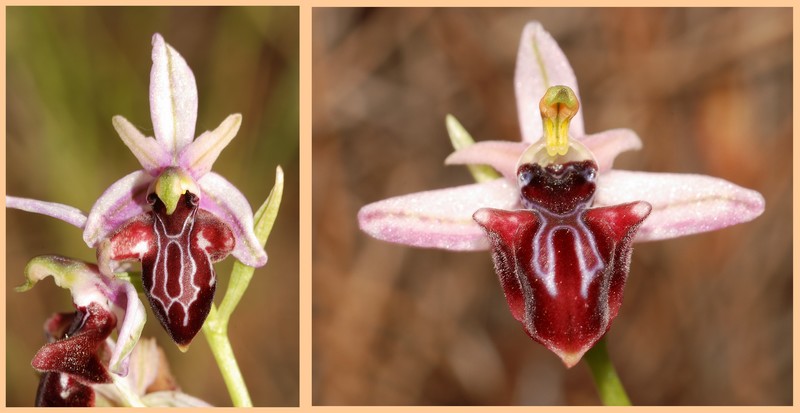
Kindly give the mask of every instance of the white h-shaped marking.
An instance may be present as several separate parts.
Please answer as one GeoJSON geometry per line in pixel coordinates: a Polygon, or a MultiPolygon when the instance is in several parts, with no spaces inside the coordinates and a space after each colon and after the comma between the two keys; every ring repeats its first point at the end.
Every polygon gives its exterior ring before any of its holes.
{"type": "Polygon", "coordinates": [[[580,215],[587,209],[579,208],[570,214],[558,215],[539,208],[531,210],[540,218],[540,225],[532,241],[534,250],[532,261],[534,272],[537,278],[543,281],[549,294],[555,298],[558,292],[555,282],[556,263],[555,250],[552,239],[556,230],[565,229],[573,234],[573,247],[578,260],[581,277],[581,296],[586,298],[588,294],[588,287],[597,275],[598,270],[603,269],[604,265],[597,248],[595,237],[586,226],[580,215]],[[545,243],[546,253],[545,260],[542,260],[542,243],[545,243]],[[582,240],[590,246],[589,251],[584,251],[582,240]]]}
{"type": "Polygon", "coordinates": [[[159,295],[154,294],[157,277],[154,277],[150,290],[150,295],[160,302],[165,311],[165,315],[169,319],[169,310],[173,304],[178,303],[184,309],[184,326],[188,325],[189,311],[188,306],[195,301],[201,288],[194,283],[197,266],[190,249],[190,237],[194,224],[195,209],[188,215],[183,224],[181,231],[176,234],[168,234],[164,222],[158,214],[154,214],[156,219],[154,225],[160,226],[161,230],[155,230],[157,254],[153,269],[157,272],[160,266],[164,275],[161,287],[164,297],[170,298],[169,303],[164,302],[159,295]],[[166,285],[172,278],[168,268],[169,258],[168,253],[170,245],[175,245],[179,248],[180,260],[180,269],[178,277],[180,292],[177,297],[170,296],[166,285]],[[185,274],[190,280],[191,298],[185,301],[181,300],[187,293],[184,288],[184,278],[185,274]],[[190,272],[185,271],[188,263],[190,272]],[[162,247],[163,241],[167,244],[162,247]],[[162,241],[163,236],[166,240],[162,241]]]}

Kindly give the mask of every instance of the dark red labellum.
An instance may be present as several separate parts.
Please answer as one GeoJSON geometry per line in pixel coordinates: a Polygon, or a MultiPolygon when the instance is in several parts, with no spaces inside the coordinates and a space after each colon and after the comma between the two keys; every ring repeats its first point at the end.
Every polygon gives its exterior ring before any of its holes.
{"type": "Polygon", "coordinates": [[[142,264],[142,280],[146,295],[155,315],[176,343],[182,347],[187,347],[201,328],[211,308],[216,286],[215,272],[212,264],[226,257],[234,247],[234,238],[230,228],[212,214],[199,208],[197,196],[187,191],[180,199],[174,212],[168,215],[162,201],[152,194],[147,198],[152,204],[152,212],[137,217],[127,223],[111,237],[111,258],[115,260],[140,260],[142,264]]]}
{"type": "Polygon", "coordinates": [[[36,396],[35,406],[40,407],[95,407],[95,392],[90,386],[83,384],[69,375],[64,373],[54,372],[45,372],[41,376],[36,396]]]}
{"type": "Polygon", "coordinates": [[[588,208],[594,194],[596,166],[592,160],[544,168],[528,164],[519,167],[522,203],[529,209],[511,211],[480,209],[473,216],[488,234],[496,270],[512,313],[531,337],[556,353],[570,368],[607,331],[621,304],[623,288],[628,274],[633,235],[650,211],[649,204],[642,202],[592,209],[588,208]]]}
{"type": "Polygon", "coordinates": [[[99,354],[104,347],[105,341],[116,325],[116,316],[95,302],[85,307],[80,308],[74,313],[59,313],[52,316],[45,324],[45,330],[49,343],[40,349],[34,357],[32,365],[36,370],[43,372],[37,392],[36,399],[36,406],[94,406],[94,392],[89,385],[100,383],[109,383],[113,380],[101,360],[99,354]]]}

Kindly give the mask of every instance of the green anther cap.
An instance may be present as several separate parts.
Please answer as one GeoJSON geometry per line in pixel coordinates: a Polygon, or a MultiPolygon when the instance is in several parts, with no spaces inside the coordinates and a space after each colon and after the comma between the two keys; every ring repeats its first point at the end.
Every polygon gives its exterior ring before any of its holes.
{"type": "Polygon", "coordinates": [[[176,168],[168,168],[155,180],[150,193],[154,192],[164,204],[166,208],[166,212],[169,216],[176,210],[180,197],[188,191],[200,197],[201,195],[198,187],[196,183],[187,173],[180,169],[176,168]]]}
{"type": "Polygon", "coordinates": [[[543,123],[544,135],[548,156],[565,155],[569,148],[569,141],[568,132],[570,120],[574,117],[580,106],[577,97],[571,88],[564,86],[553,86],[547,90],[539,105],[543,123]]]}

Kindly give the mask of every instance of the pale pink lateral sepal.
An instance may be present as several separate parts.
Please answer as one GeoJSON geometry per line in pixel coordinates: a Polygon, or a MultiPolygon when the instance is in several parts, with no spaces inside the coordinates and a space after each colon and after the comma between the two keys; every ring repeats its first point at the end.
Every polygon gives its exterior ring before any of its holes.
{"type": "Polygon", "coordinates": [[[83,229],[87,220],[86,214],[82,211],[76,208],[67,205],[24,198],[10,196],[6,196],[6,207],[44,215],[52,217],[68,223],[77,227],[83,229]]]}
{"type": "MultiPolygon", "coordinates": [[[[542,124],[539,103],[548,88],[552,86],[560,85],[569,86],[580,99],[576,77],[565,55],[551,35],[537,22],[530,22],[524,28],[519,46],[515,73],[515,90],[522,135],[522,140],[531,143],[537,141],[542,135],[542,124]]],[[[570,122],[569,133],[574,137],[580,137],[584,135],[584,124],[581,112],[578,112],[570,122]]]]}
{"type": "Polygon", "coordinates": [[[178,156],[179,164],[185,169],[196,179],[208,173],[221,152],[230,142],[236,135],[240,127],[242,118],[241,114],[231,114],[214,130],[205,132],[195,139],[190,145],[186,146],[178,156]]]}
{"type": "Polygon", "coordinates": [[[263,247],[256,237],[254,230],[253,212],[246,198],[236,187],[220,175],[210,171],[197,181],[204,196],[200,199],[200,208],[209,211],[228,225],[234,235],[235,241],[235,246],[231,254],[244,264],[254,267],[263,266],[267,261],[267,255],[263,247]]]}
{"type": "Polygon", "coordinates": [[[764,197],[758,192],[738,186],[722,179],[703,175],[664,173],[653,173],[613,170],[602,175],[597,181],[597,189],[594,206],[607,206],[642,200],[646,201],[652,205],[652,212],[639,229],[635,241],[646,241],[672,238],[719,229],[754,219],[763,212],[765,205],[764,197]]]}
{"type": "Polygon", "coordinates": [[[53,278],[57,286],[70,290],[75,307],[79,309],[88,308],[90,304],[98,304],[103,308],[114,313],[117,318],[118,337],[114,344],[108,370],[123,376],[127,374],[128,358],[140,336],[146,320],[145,310],[136,290],[131,283],[101,274],[97,266],[80,261],[58,256],[40,256],[31,260],[25,268],[26,283],[16,289],[19,291],[28,291],[38,282],[49,276],[53,278]]]}
{"type": "Polygon", "coordinates": [[[171,165],[172,156],[169,151],[165,148],[154,138],[145,136],[125,118],[121,116],[113,116],[112,123],[119,136],[125,144],[131,151],[143,167],[150,175],[155,176],[159,174],[165,166],[171,165]]]}
{"type": "MultiPolygon", "coordinates": [[[[514,181],[516,180],[516,166],[521,154],[531,145],[526,142],[494,141],[481,141],[459,150],[447,157],[445,161],[446,164],[482,164],[491,166],[508,179],[514,181]]],[[[593,153],[600,172],[605,172],[612,168],[614,159],[622,152],[641,149],[642,145],[641,141],[636,133],[629,129],[614,129],[586,136],[580,141],[593,153]]]]}
{"type": "Polygon", "coordinates": [[[83,236],[85,242],[93,249],[102,240],[106,238],[123,224],[135,216],[142,214],[150,210],[146,202],[147,190],[153,179],[145,170],[139,170],[127,175],[111,185],[100,197],[96,202],[89,214],[83,236]]]}
{"type": "Polygon", "coordinates": [[[391,242],[421,247],[443,248],[453,250],[487,250],[489,246],[483,230],[473,221],[472,216],[476,210],[482,207],[501,209],[513,209],[518,203],[518,195],[513,185],[505,179],[499,179],[489,182],[423,192],[382,200],[363,207],[357,215],[361,229],[375,238],[391,242]]]}
{"type": "Polygon", "coordinates": [[[155,34],[152,39],[152,57],[153,63],[150,79],[150,99],[151,117],[156,138],[169,152],[176,155],[193,140],[197,114],[198,97],[195,79],[193,73],[184,59],[174,48],[166,43],[160,34],[155,34]]]}

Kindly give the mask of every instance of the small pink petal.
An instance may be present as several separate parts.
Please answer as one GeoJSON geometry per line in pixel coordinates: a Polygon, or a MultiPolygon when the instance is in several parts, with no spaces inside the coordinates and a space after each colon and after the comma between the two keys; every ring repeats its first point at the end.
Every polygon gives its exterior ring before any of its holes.
{"type": "MultiPolygon", "coordinates": [[[[543,133],[539,103],[548,88],[552,86],[561,85],[570,87],[580,99],[576,77],[565,55],[551,35],[537,22],[530,22],[525,27],[522,34],[517,59],[515,75],[515,87],[518,111],[523,141],[531,143],[540,139],[543,133]]],[[[582,114],[579,110],[570,123],[569,133],[574,137],[579,137],[585,135],[582,114]]]]}
{"type": "Polygon", "coordinates": [[[6,207],[46,215],[63,221],[82,229],[86,225],[87,217],[85,213],[78,209],[67,205],[11,196],[6,196],[6,207]]]}
{"type": "MultiPolygon", "coordinates": [[[[520,156],[531,145],[526,142],[492,141],[481,141],[457,151],[446,158],[445,164],[482,164],[491,166],[509,180],[516,181],[516,166],[520,156]]],[[[601,133],[585,136],[581,141],[595,156],[600,172],[610,170],[616,156],[625,151],[639,149],[643,146],[636,133],[629,129],[613,129],[601,133]]]]}
{"type": "Polygon", "coordinates": [[[368,234],[381,240],[421,247],[430,247],[454,250],[488,250],[489,244],[481,227],[472,219],[472,215],[480,208],[512,209],[518,208],[518,190],[504,178],[489,182],[431,191],[422,192],[383,200],[365,206],[358,213],[360,228],[368,234]]]}
{"type": "Polygon", "coordinates": [[[615,158],[622,152],[641,149],[642,143],[638,136],[633,130],[627,129],[611,129],[603,132],[585,136],[580,140],[594,155],[598,165],[599,172],[603,172],[611,170],[615,158]]]}
{"type": "Polygon", "coordinates": [[[198,179],[211,170],[213,164],[221,152],[230,142],[236,135],[241,124],[242,115],[238,114],[232,114],[225,119],[214,131],[207,131],[202,134],[190,144],[183,149],[179,156],[179,164],[190,173],[193,178],[198,179]]]}
{"type": "Polygon", "coordinates": [[[100,197],[90,211],[86,224],[83,236],[86,243],[93,248],[102,240],[106,238],[131,218],[150,210],[149,206],[146,202],[146,192],[153,179],[147,172],[140,170],[125,176],[110,186],[100,197]]]}
{"type": "Polygon", "coordinates": [[[445,160],[445,164],[449,165],[464,164],[479,164],[488,165],[494,168],[507,179],[516,182],[516,166],[519,159],[522,154],[531,144],[527,142],[495,141],[481,141],[457,151],[448,156],[445,160]]]}
{"type": "Polygon", "coordinates": [[[146,137],[134,126],[126,119],[121,116],[114,116],[112,119],[112,124],[123,141],[138,160],[144,169],[153,176],[157,176],[160,171],[171,164],[171,155],[158,141],[151,137],[146,137]]]}
{"type": "Polygon", "coordinates": [[[757,217],[763,212],[765,204],[763,196],[758,192],[741,187],[721,179],[703,175],[636,172],[613,170],[598,176],[595,206],[613,205],[636,201],[646,201],[652,205],[652,212],[640,228],[635,241],[647,241],[673,238],[681,236],[710,231],[749,221],[757,217]]]}
{"type": "Polygon", "coordinates": [[[194,75],[184,59],[178,52],[164,41],[160,34],[155,34],[152,39],[152,57],[153,63],[150,79],[150,96],[151,116],[156,138],[166,150],[174,156],[178,155],[182,149],[193,141],[196,121],[198,98],[194,75]]]}
{"type": "Polygon", "coordinates": [[[231,254],[244,264],[254,267],[263,266],[267,261],[267,255],[263,247],[256,237],[254,230],[253,212],[246,198],[235,186],[219,175],[210,171],[197,181],[202,193],[200,204],[200,208],[210,212],[222,220],[232,231],[236,241],[234,249],[231,254]]]}

